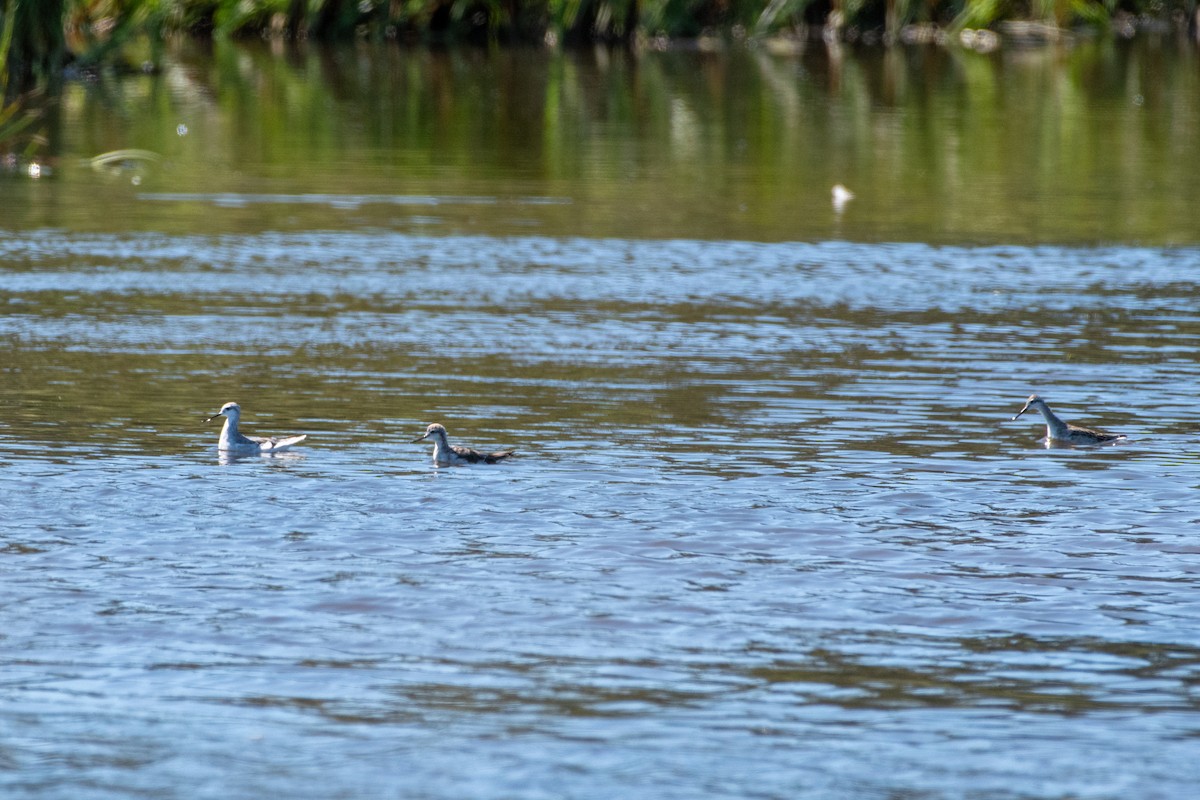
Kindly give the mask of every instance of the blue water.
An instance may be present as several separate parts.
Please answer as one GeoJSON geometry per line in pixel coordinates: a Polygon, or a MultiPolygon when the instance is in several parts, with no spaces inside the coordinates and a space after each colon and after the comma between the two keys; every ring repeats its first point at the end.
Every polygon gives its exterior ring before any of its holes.
{"type": "Polygon", "coordinates": [[[0,787],[6,797],[839,798],[1186,798],[1200,781],[1200,594],[1197,288],[1197,250],[1130,247],[998,247],[426,235],[383,231],[195,236],[10,231],[0,246],[0,483],[4,498],[0,529],[0,787]],[[242,403],[246,432],[310,434],[289,457],[224,459],[215,450],[218,426],[201,421],[230,399],[242,403]],[[1045,449],[1037,418],[1009,419],[1036,390],[1067,419],[1128,434],[1129,442],[1095,449],[1045,449]],[[461,444],[520,452],[502,466],[436,469],[415,437],[436,420],[461,444]]]}

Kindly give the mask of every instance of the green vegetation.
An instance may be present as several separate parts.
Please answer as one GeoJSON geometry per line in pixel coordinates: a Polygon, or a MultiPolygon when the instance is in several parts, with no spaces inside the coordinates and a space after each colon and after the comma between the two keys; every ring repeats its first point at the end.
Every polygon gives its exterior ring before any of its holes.
{"type": "Polygon", "coordinates": [[[1107,24],[1115,19],[1151,16],[1186,19],[1195,14],[1195,0],[0,0],[4,20],[16,19],[13,47],[9,55],[11,78],[19,71],[36,71],[63,57],[65,40],[73,57],[89,61],[102,60],[137,36],[155,40],[175,32],[226,37],[257,36],[328,39],[358,37],[397,38],[424,41],[466,40],[541,41],[548,35],[559,40],[629,41],[637,37],[683,37],[740,32],[760,36],[828,25],[847,31],[894,31],[910,23],[981,27],[1012,19],[1032,20],[1059,26],[1107,24]]]}
{"type": "MultiPolygon", "coordinates": [[[[930,41],[934,32],[985,28],[1020,19],[1034,24],[1005,33],[1052,39],[1065,27],[1115,28],[1125,34],[1133,30],[1135,20],[1153,19],[1180,27],[1196,24],[1196,0],[0,0],[0,144],[7,152],[37,141],[36,128],[69,67],[80,76],[102,71],[156,69],[164,41],[171,36],[324,40],[368,39],[420,43],[461,42],[659,44],[675,39],[735,39],[783,36],[797,39],[822,35],[869,41],[930,41]]],[[[979,40],[946,38],[980,47],[979,40]]]]}
{"type": "MultiPolygon", "coordinates": [[[[40,117],[39,111],[29,107],[39,81],[50,83],[56,80],[58,73],[56,66],[61,60],[63,29],[61,22],[46,28],[44,18],[39,18],[36,12],[14,0],[3,0],[0,10],[0,144],[17,141],[24,134],[26,151],[30,151],[40,143],[39,137],[25,133],[40,117]],[[48,41],[41,40],[48,32],[51,36],[48,41]]],[[[45,7],[58,5],[54,0],[47,0],[45,7]]]]}

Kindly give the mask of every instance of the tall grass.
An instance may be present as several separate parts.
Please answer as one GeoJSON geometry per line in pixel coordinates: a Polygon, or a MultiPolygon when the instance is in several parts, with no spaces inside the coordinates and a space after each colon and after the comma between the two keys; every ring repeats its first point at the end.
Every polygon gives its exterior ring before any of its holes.
{"type": "Polygon", "coordinates": [[[1168,17],[1194,14],[1197,0],[26,0],[4,4],[6,19],[15,5],[18,24],[10,57],[36,70],[38,57],[52,60],[61,55],[64,28],[70,32],[74,56],[103,58],[135,36],[158,37],[179,32],[221,36],[282,36],[327,39],[367,36],[438,40],[477,38],[541,41],[548,33],[562,40],[629,40],[636,35],[681,37],[743,29],[750,35],[767,35],[802,25],[823,25],[834,11],[843,26],[863,29],[891,27],[915,21],[948,23],[956,19],[979,27],[1004,19],[1031,19],[1063,25],[1092,24],[1120,14],[1168,17]]]}
{"type": "Polygon", "coordinates": [[[0,23],[4,30],[5,49],[4,60],[6,96],[30,90],[36,86],[55,79],[60,73],[66,54],[64,24],[64,0],[5,0],[0,23]]]}
{"type": "Polygon", "coordinates": [[[42,140],[38,137],[28,135],[28,131],[41,116],[40,109],[30,108],[30,102],[39,92],[38,81],[52,83],[56,80],[62,51],[62,25],[47,24],[48,20],[39,17],[33,3],[22,4],[19,0],[3,0],[0,10],[0,146],[26,139],[26,152],[31,152],[42,140]]]}
{"type": "Polygon", "coordinates": [[[627,42],[638,38],[689,37],[712,33],[760,36],[822,27],[834,20],[839,31],[894,30],[913,21],[956,27],[985,27],[1007,19],[1031,19],[1062,26],[1085,24],[1103,27],[1119,15],[1195,20],[1196,0],[0,0],[0,28],[4,33],[0,65],[7,101],[34,87],[52,85],[68,59],[84,66],[121,64],[135,44],[143,54],[148,43],[151,61],[165,36],[180,34],[225,37],[260,36],[332,40],[356,37],[394,38],[412,41],[592,41],[627,42]]]}

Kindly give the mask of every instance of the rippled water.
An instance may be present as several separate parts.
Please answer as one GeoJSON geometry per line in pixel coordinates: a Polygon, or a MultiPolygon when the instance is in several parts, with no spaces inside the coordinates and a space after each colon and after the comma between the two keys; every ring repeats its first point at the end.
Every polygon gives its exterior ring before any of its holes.
{"type": "Polygon", "coordinates": [[[357,797],[1184,798],[1200,783],[1200,599],[1197,262],[1195,248],[960,246],[415,235],[369,231],[213,235],[10,233],[0,245],[0,376],[3,701],[0,707],[0,784],[7,797],[357,797]],[[241,402],[247,431],[311,435],[291,457],[220,459],[216,425],[200,421],[229,399],[241,402]],[[1044,449],[1036,418],[1009,419],[1036,390],[1068,419],[1129,434],[1126,444],[1089,450],[1044,449]],[[433,469],[427,446],[408,443],[432,420],[446,423],[455,442],[519,449],[518,460],[493,467],[433,469]]]}

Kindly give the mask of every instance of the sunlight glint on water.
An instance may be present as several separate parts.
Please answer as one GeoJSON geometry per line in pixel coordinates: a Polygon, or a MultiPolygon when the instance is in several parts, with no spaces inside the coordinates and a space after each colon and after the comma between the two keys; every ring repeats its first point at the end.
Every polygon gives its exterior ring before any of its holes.
{"type": "Polygon", "coordinates": [[[8,348],[0,454],[7,496],[4,526],[6,632],[8,792],[21,797],[98,785],[159,796],[314,795],[314,785],[365,796],[396,786],[426,796],[862,796],[903,790],[935,795],[1112,796],[1151,784],[1176,797],[1200,777],[1186,742],[1196,733],[1196,580],[1195,368],[1193,286],[1177,282],[1197,253],[1148,249],[1000,248],[323,234],[238,237],[10,236],[0,332],[8,348]],[[1068,419],[1128,433],[1131,443],[1090,451],[1041,449],[1037,420],[1007,421],[1036,388],[1068,419]],[[246,431],[310,433],[291,459],[217,459],[211,409],[240,401],[246,431]],[[456,442],[521,454],[493,468],[433,469],[426,446],[408,444],[432,421],[446,422],[456,442]],[[219,761],[223,779],[194,787],[219,761]]]}
{"type": "Polygon", "coordinates": [[[1195,47],[1162,35],[976,54],[949,48],[804,48],[800,53],[446,48],[362,41],[342,51],[305,43],[169,42],[161,73],[73,79],[44,121],[50,158],[38,179],[0,174],[0,644],[0,793],[6,798],[424,797],[461,798],[1191,798],[1199,782],[1198,725],[1197,360],[1195,131],[1200,127],[1195,47]],[[1039,419],[1010,419],[1035,390],[1069,421],[1128,434],[1130,442],[1091,450],[1044,449],[1039,419]],[[248,434],[308,433],[288,458],[220,457],[212,411],[233,400],[248,434]],[[419,434],[443,422],[456,443],[519,455],[491,468],[434,469],[419,434]],[[135,164],[97,157],[114,151],[152,154],[135,164]],[[840,210],[831,203],[835,183],[856,194],[840,210]]]}

